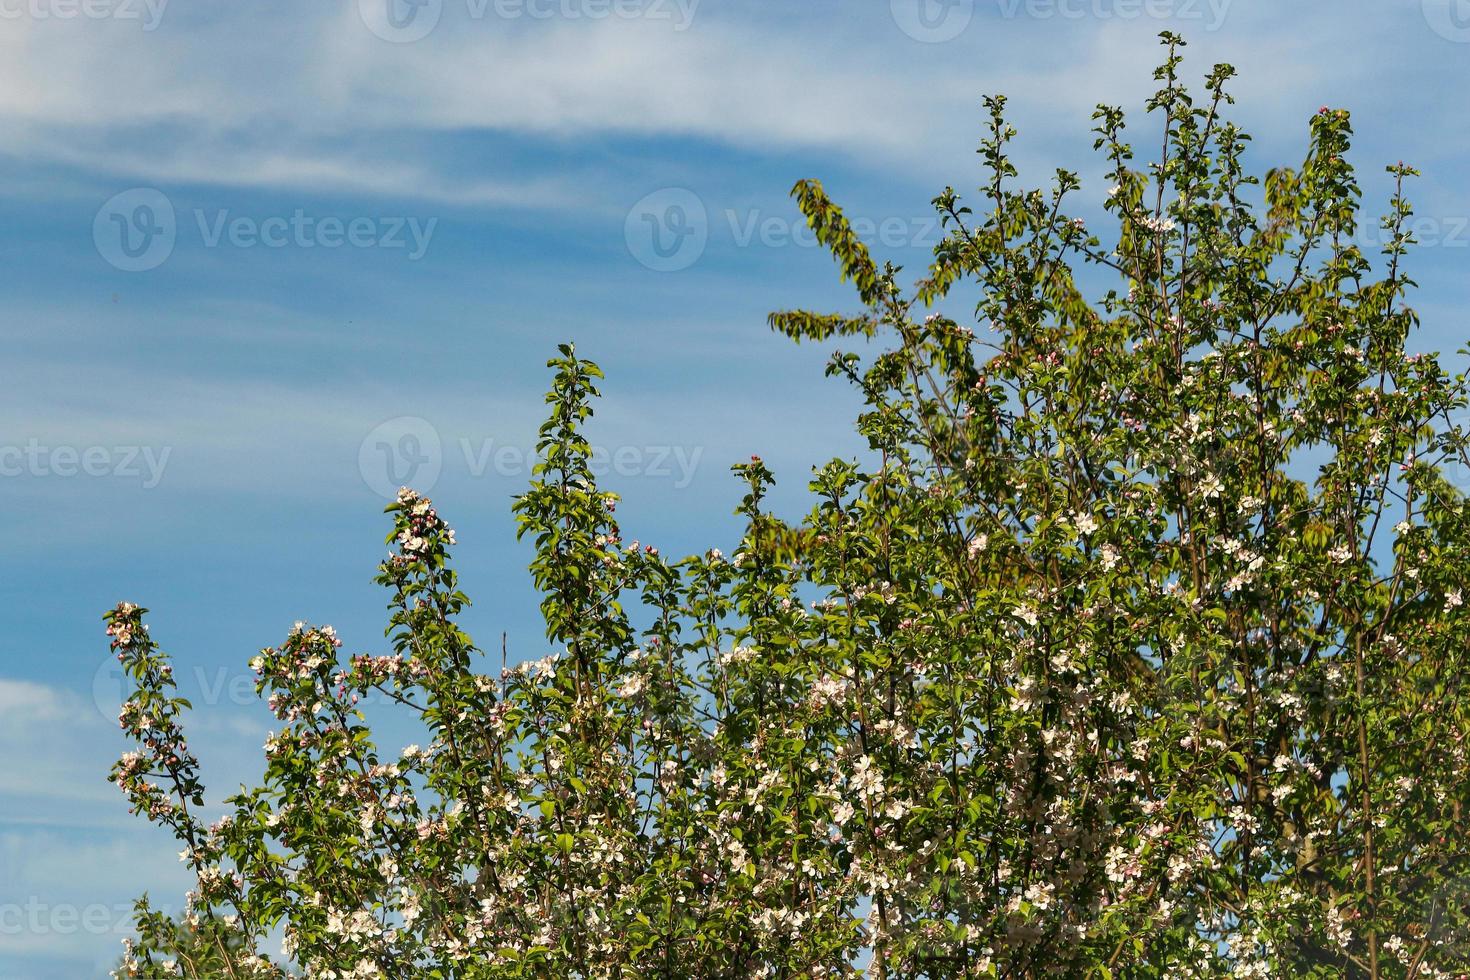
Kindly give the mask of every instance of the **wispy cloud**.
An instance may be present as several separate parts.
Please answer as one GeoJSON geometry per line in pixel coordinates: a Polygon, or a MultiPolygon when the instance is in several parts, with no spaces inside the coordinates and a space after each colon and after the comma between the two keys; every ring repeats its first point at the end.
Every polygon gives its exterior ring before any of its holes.
{"type": "MultiPolygon", "coordinates": [[[[834,13],[817,11],[799,30],[775,15],[740,21],[703,8],[685,30],[659,19],[550,20],[471,18],[463,5],[445,4],[445,22],[421,43],[390,45],[366,30],[354,2],[329,7],[269,4],[262,10],[226,7],[207,19],[171,10],[155,32],[118,22],[13,22],[0,37],[0,117],[12,134],[4,151],[132,177],[228,184],[327,188],[491,205],[577,204],[576,188],[492,157],[447,164],[404,139],[405,134],[505,133],[563,142],[610,136],[669,136],[711,141],[758,151],[821,150],[923,170],[973,142],[965,127],[982,93],[1005,90],[1043,113],[1085,114],[1098,99],[1132,97],[1148,88],[1156,25],[1114,21],[1044,23],[977,17],[965,35],[947,44],[917,45],[890,23],[864,21],[861,30],[834,13]]],[[[1305,86],[1318,77],[1351,74],[1352,62],[1298,57],[1303,41],[1273,23],[1200,42],[1200,62],[1228,48],[1238,61],[1272,66],[1246,83],[1255,87],[1305,86]]],[[[1325,46],[1341,28],[1327,23],[1313,28],[1325,46]]]]}
{"type": "MultiPolygon", "coordinates": [[[[64,703],[67,699],[64,693],[45,685],[23,680],[0,678],[0,723],[8,727],[16,727],[61,721],[67,718],[70,713],[64,703]]],[[[72,704],[72,712],[78,709],[72,704]]]]}

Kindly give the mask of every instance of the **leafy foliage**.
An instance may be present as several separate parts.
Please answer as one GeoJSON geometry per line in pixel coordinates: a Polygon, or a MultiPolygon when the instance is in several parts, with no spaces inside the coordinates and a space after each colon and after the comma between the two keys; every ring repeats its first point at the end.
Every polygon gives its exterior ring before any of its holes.
{"type": "Polygon", "coordinates": [[[1466,436],[1450,420],[1466,403],[1465,379],[1405,349],[1416,320],[1400,260],[1412,244],[1399,164],[1379,274],[1355,242],[1360,215],[1345,112],[1320,111],[1301,167],[1251,178],[1241,162],[1248,137],[1223,117],[1231,68],[1216,67],[1198,104],[1178,80],[1181,40],[1165,34],[1168,51],[1149,110],[1164,124],[1158,160],[1137,170],[1120,109],[1098,108],[1095,145],[1108,162],[1116,240],[1106,244],[1062,209],[1079,178],[1060,171],[1050,192],[1015,190],[1003,100],[993,98],[981,156],[988,177],[973,207],[948,189],[935,200],[947,232],[922,280],[906,294],[892,266],[879,266],[816,181],[801,181],[792,194],[863,305],[860,314],[775,313],[771,326],[796,339],[881,338],[885,350],[834,353],[828,369],[862,391],[868,462],[834,460],[813,471],[811,512],[791,525],[763,509],[774,475],[759,458],[735,467],[747,528],[737,551],[671,560],[621,538],[612,495],[596,488],[584,434],[601,372],[567,345],[559,349],[534,483],[514,506],[556,655],[492,673],[456,620],[467,603],[448,560],[454,536],[427,500],[407,489],[390,508],[390,654],[343,657],[331,628],[302,625],[254,661],[261,692],[285,727],[269,741],[262,784],[232,797],[227,818],[203,828],[198,767],[182,737],[167,663],[131,604],[108,613],[113,645],[137,686],[121,724],[140,745],[112,774],[136,808],[178,835],[200,880],[183,930],[145,911],[120,976],[224,976],[607,977],[1455,977],[1470,971],[1466,654],[1470,509],[1443,466],[1466,461],[1466,436]],[[413,711],[430,730],[429,746],[382,754],[359,701],[372,694],[413,711]],[[962,286],[978,295],[972,329],[937,311],[962,286]],[[1074,275],[1089,264],[1120,283],[1093,301],[1074,275]],[[266,933],[284,927],[290,963],[255,958],[266,933]]]}

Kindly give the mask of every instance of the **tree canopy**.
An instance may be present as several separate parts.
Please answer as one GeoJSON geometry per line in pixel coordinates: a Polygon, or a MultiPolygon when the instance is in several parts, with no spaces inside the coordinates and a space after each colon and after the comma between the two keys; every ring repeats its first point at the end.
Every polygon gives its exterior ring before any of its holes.
{"type": "Polygon", "coordinates": [[[1396,163],[1378,256],[1365,255],[1348,114],[1323,108],[1300,166],[1248,174],[1245,133],[1227,119],[1231,67],[1216,66],[1197,97],[1180,81],[1182,40],[1167,33],[1147,139],[1158,154],[1139,164],[1119,108],[1098,107],[1094,143],[1107,165],[1106,234],[1067,214],[1082,181],[1064,170],[1045,191],[1018,188],[1003,98],[988,99],[980,189],[968,202],[951,188],[933,199],[946,233],[917,284],[875,258],[816,180],[796,184],[795,201],[856,291],[857,312],[778,311],[770,325],[797,341],[842,343],[827,366],[865,399],[855,426],[871,452],[814,467],[806,517],[781,521],[764,507],[775,474],[758,457],[736,466],[745,530],[737,548],[674,559],[626,540],[588,462],[599,369],[565,344],[554,359],[535,478],[514,505],[554,656],[501,668],[457,624],[467,602],[451,563],[454,534],[430,501],[406,488],[390,506],[387,652],[348,655],[332,627],[301,624],[251,662],[281,728],[266,745],[263,776],[206,826],[204,788],[166,659],[131,603],[107,613],[112,646],[136,687],[119,720],[136,744],[111,774],[135,809],[175,833],[199,882],[180,921],[141,906],[120,976],[389,978],[592,977],[1458,977],[1470,972],[1466,611],[1470,510],[1448,467],[1470,462],[1454,415],[1467,405],[1465,378],[1410,350],[1408,166],[1396,163]],[[390,752],[373,740],[371,701],[421,718],[426,744],[390,752]],[[264,950],[282,929],[285,956],[264,950]]]}

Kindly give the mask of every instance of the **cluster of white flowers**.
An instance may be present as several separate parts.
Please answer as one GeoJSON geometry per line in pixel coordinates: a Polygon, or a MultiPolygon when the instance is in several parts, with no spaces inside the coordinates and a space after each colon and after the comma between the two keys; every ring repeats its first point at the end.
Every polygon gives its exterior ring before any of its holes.
{"type": "Polygon", "coordinates": [[[1175,224],[1171,217],[1163,216],[1145,215],[1140,220],[1140,224],[1147,230],[1155,234],[1166,233],[1174,230],[1175,224]]]}

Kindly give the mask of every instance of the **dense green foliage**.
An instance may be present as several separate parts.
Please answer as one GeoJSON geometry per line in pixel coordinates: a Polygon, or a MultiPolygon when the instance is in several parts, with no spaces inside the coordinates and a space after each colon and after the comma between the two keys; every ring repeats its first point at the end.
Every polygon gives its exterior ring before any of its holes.
{"type": "Polygon", "coordinates": [[[1377,273],[1363,251],[1346,113],[1316,114],[1304,163],[1254,180],[1241,164],[1248,137],[1224,118],[1229,67],[1213,70],[1198,102],[1177,79],[1179,39],[1168,36],[1153,100],[1159,157],[1139,170],[1118,109],[1099,108],[1095,141],[1110,170],[1107,243],[1062,210],[1080,180],[1060,171],[1050,192],[1016,190],[1001,99],[990,100],[981,195],[967,206],[949,189],[935,200],[948,234],[912,291],[874,259],[815,181],[797,184],[795,199],[862,303],[856,316],[785,311],[771,325],[798,340],[851,343],[828,367],[862,391],[865,461],[834,460],[813,471],[811,513],[791,524],[763,509],[773,475],[759,458],[738,466],[746,531],[737,551],[672,560],[620,537],[612,495],[594,485],[585,435],[600,372],[566,345],[556,359],[536,479],[515,506],[556,656],[494,672],[455,621],[466,603],[449,562],[453,535],[427,500],[406,489],[391,507],[393,552],[378,577],[391,596],[390,654],[343,657],[333,630],[302,625],[253,663],[283,729],[268,743],[264,775],[213,828],[201,826],[198,765],[184,742],[166,663],[131,604],[108,614],[114,646],[138,688],[121,721],[140,746],[113,773],[136,807],[176,831],[200,880],[186,931],[149,919],[120,975],[271,977],[839,977],[1456,977],[1470,972],[1467,620],[1461,592],[1470,564],[1470,511],[1444,466],[1465,461],[1465,437],[1449,423],[1466,402],[1464,380],[1405,347],[1415,322],[1400,261],[1412,242],[1399,164],[1377,273]],[[383,753],[357,700],[389,698],[423,718],[428,747],[383,753]],[[1089,264],[1119,285],[1088,299],[1073,272],[1089,264]],[[250,956],[282,925],[290,962],[250,956]],[[974,292],[973,329],[940,312],[974,292]]]}

